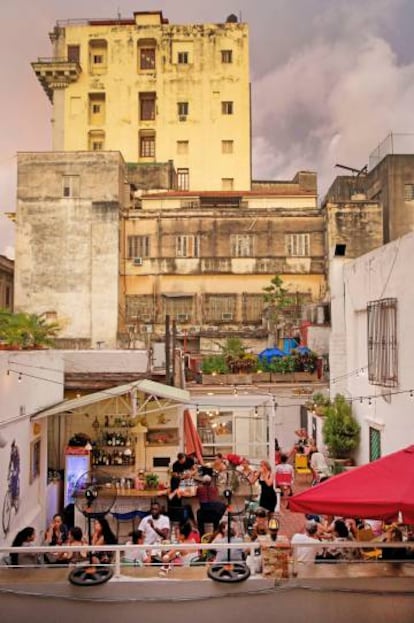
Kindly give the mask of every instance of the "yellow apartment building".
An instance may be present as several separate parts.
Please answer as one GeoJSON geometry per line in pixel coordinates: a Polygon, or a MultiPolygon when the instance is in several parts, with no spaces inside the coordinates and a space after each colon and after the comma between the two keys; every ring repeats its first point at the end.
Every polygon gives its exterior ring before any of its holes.
{"type": "Polygon", "coordinates": [[[146,164],[173,160],[176,168],[176,185],[181,190],[249,190],[251,183],[251,164],[249,58],[248,27],[230,15],[225,23],[172,25],[160,12],[136,12],[132,19],[59,21],[50,34],[53,49],[52,58],[41,58],[31,65],[53,105],[53,151],[120,151],[126,162],[146,164]]]}

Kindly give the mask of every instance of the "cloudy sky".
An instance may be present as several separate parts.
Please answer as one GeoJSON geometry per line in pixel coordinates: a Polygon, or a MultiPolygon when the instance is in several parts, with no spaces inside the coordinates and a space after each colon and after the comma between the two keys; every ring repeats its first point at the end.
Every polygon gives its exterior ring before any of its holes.
{"type": "MultiPolygon", "coordinates": [[[[358,168],[367,164],[369,154],[389,132],[414,133],[414,39],[412,32],[414,21],[414,0],[98,0],[0,0],[0,73],[1,95],[0,136],[0,212],[15,211],[16,152],[49,150],[51,144],[50,125],[51,107],[29,64],[39,56],[49,56],[51,52],[48,34],[57,19],[89,17],[116,17],[118,11],[125,17],[131,17],[134,11],[161,9],[171,23],[223,22],[230,13],[235,13],[250,26],[251,74],[253,97],[253,165],[255,178],[290,179],[299,168],[317,170],[319,177],[319,191],[322,196],[338,170],[333,167],[337,162],[358,168]]],[[[12,256],[13,226],[0,213],[0,253],[12,256]]]]}

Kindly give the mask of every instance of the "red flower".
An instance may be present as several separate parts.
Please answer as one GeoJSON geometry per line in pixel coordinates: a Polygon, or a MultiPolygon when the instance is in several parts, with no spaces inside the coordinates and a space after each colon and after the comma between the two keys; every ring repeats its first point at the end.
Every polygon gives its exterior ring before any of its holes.
{"type": "Polygon", "coordinates": [[[236,454],[227,454],[225,458],[231,464],[235,466],[238,466],[242,464],[243,462],[243,458],[240,456],[236,454]]]}

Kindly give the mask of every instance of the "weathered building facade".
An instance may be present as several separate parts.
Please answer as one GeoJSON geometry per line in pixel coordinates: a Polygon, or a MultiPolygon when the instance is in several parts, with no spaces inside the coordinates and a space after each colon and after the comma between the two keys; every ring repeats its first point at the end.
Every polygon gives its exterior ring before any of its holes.
{"type": "Polygon", "coordinates": [[[118,320],[119,238],[120,215],[129,192],[129,185],[125,185],[125,165],[119,152],[47,152],[47,153],[18,153],[18,172],[16,228],[16,260],[15,303],[16,309],[41,314],[58,321],[62,328],[61,335],[63,347],[96,347],[97,343],[104,342],[107,347],[115,346],[118,320]]]}
{"type": "Polygon", "coordinates": [[[13,310],[14,290],[14,261],[0,254],[0,308],[9,310],[13,310]]]}
{"type": "Polygon", "coordinates": [[[50,35],[53,46],[53,58],[42,58],[32,64],[39,80],[53,104],[53,149],[58,151],[119,150],[127,162],[154,163],[175,160],[179,189],[249,190],[251,177],[250,111],[248,28],[231,15],[225,23],[173,25],[159,12],[136,12],[132,19],[96,20],[70,20],[58,22],[50,35]]]}
{"type": "Polygon", "coordinates": [[[176,321],[181,335],[202,345],[204,338],[216,338],[235,334],[253,340],[262,340],[268,335],[264,321],[264,289],[276,273],[283,278],[284,285],[296,298],[299,304],[320,300],[325,292],[324,261],[324,220],[317,206],[316,174],[303,173],[303,179],[313,178],[313,190],[301,187],[298,178],[290,183],[274,184],[271,189],[241,193],[206,192],[184,194],[176,191],[144,195],[125,218],[121,269],[120,300],[125,302],[125,317],[120,324],[121,332],[145,333],[148,327],[155,333],[163,333],[166,314],[176,321]]]}

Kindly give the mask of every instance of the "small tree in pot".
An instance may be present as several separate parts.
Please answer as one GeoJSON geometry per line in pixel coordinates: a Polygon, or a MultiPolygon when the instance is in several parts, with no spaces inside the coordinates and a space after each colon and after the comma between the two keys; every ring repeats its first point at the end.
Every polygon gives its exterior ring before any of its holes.
{"type": "Polygon", "coordinates": [[[358,445],[360,440],[360,426],[352,414],[352,408],[343,395],[338,394],[330,404],[324,408],[324,414],[325,418],[323,428],[324,441],[328,448],[330,454],[333,458],[342,459],[349,458],[358,445]]]}

